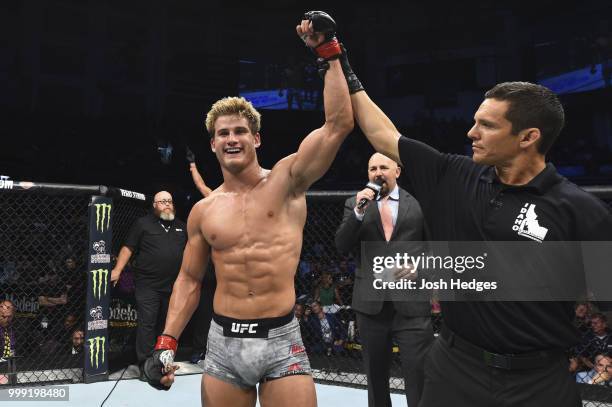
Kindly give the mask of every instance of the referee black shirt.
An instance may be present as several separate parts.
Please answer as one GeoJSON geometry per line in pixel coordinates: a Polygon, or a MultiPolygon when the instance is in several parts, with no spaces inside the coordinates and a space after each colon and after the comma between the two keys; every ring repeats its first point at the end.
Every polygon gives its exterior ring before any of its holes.
{"type": "MultiPolygon", "coordinates": [[[[612,240],[612,213],[607,205],[558,174],[554,166],[548,162],[545,169],[527,184],[522,186],[505,185],[500,182],[493,167],[475,163],[470,157],[441,153],[426,144],[401,136],[398,142],[399,156],[405,168],[403,179],[408,179],[421,206],[433,241],[518,241],[523,240],[550,241],[579,241],[612,240]],[[513,226],[522,209],[532,206],[543,229],[535,236],[520,235],[513,226]]],[[[573,304],[565,302],[444,302],[442,306],[445,324],[459,336],[489,351],[504,354],[522,353],[554,348],[567,349],[578,341],[577,333],[573,325],[573,304]]]]}
{"type": "Polygon", "coordinates": [[[180,220],[165,221],[152,214],[150,214],[137,220],[131,228],[124,244],[134,252],[133,266],[135,270],[135,279],[136,286],[144,286],[155,289],[170,291],[180,269],[183,253],[187,239],[186,224],[180,220]]]}

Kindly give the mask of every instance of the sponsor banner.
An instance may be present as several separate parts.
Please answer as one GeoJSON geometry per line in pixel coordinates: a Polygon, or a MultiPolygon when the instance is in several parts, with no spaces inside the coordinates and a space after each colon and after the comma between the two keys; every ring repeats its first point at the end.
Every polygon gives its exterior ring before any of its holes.
{"type": "Polygon", "coordinates": [[[90,331],[107,329],[108,327],[108,320],[100,320],[96,321],[89,321],[87,327],[88,330],[90,331]]]}
{"type": "Polygon", "coordinates": [[[146,200],[146,198],[144,194],[127,190],[123,189],[119,189],[120,193],[122,197],[136,199],[144,201],[146,200]]]}
{"type": "Polygon", "coordinates": [[[107,329],[108,325],[108,320],[104,318],[103,311],[101,306],[97,306],[89,310],[89,316],[94,320],[89,320],[87,326],[87,331],[93,331],[98,330],[107,329]]]}
{"type": "Polygon", "coordinates": [[[89,362],[89,364],[92,368],[97,370],[101,367],[107,365],[107,361],[105,356],[107,347],[106,344],[106,336],[97,336],[95,337],[87,338],[86,341],[87,346],[86,346],[88,357],[85,363],[89,362]]]}
{"type": "Polygon", "coordinates": [[[87,280],[87,297],[85,347],[86,354],[84,360],[84,377],[86,383],[107,380],[108,374],[108,360],[109,342],[108,337],[110,290],[110,277],[111,269],[110,250],[112,239],[113,202],[111,198],[96,196],[92,196],[89,211],[89,230],[87,280]]]}
{"type": "Polygon", "coordinates": [[[27,190],[32,188],[36,186],[33,182],[25,181],[16,181],[12,180],[7,176],[0,176],[0,190],[27,190]]]}
{"type": "Polygon", "coordinates": [[[4,175],[0,175],[0,189],[3,189],[12,190],[14,186],[14,181],[9,179],[9,177],[4,175]]]}
{"type": "Polygon", "coordinates": [[[110,308],[109,323],[111,327],[134,328],[138,325],[138,315],[135,303],[134,302],[134,297],[128,299],[114,298],[112,300],[110,308]]]}
{"type": "Polygon", "coordinates": [[[92,294],[94,299],[101,301],[102,296],[106,296],[107,292],[109,268],[102,268],[89,271],[90,275],[90,280],[92,288],[92,294]]]}
{"type": "Polygon", "coordinates": [[[92,246],[93,251],[97,254],[91,255],[90,260],[90,264],[110,264],[110,254],[106,252],[106,242],[103,240],[99,240],[101,241],[94,242],[92,246]]]}
{"type": "Polygon", "coordinates": [[[26,295],[22,293],[17,293],[9,291],[0,296],[0,300],[9,300],[13,303],[16,308],[16,315],[22,314],[22,316],[30,317],[30,315],[37,315],[39,311],[39,307],[38,298],[30,295],[26,295]]]}

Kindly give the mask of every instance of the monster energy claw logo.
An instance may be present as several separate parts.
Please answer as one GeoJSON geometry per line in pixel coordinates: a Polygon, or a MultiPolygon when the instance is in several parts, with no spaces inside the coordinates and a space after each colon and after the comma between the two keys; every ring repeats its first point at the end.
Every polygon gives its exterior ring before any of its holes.
{"type": "Polygon", "coordinates": [[[88,339],[89,345],[90,364],[93,369],[94,363],[94,356],[95,358],[95,368],[97,369],[99,365],[100,360],[99,356],[101,350],[101,363],[104,364],[105,359],[105,337],[93,337],[95,338],[88,339]]]}
{"type": "Polygon", "coordinates": [[[105,295],[106,295],[106,291],[108,280],[108,269],[96,269],[89,272],[92,274],[92,282],[93,292],[94,298],[101,299],[102,291],[102,287],[105,295]]]}
{"type": "Polygon", "coordinates": [[[96,230],[103,232],[109,229],[110,223],[110,218],[112,206],[111,204],[95,204],[96,210],[96,230]],[[105,226],[105,219],[106,221],[106,229],[105,226]]]}

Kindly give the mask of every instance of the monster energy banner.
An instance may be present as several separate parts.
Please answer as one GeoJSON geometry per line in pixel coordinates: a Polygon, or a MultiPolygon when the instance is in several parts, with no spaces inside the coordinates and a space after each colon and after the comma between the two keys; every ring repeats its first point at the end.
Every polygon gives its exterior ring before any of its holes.
{"type": "Polygon", "coordinates": [[[109,345],[108,336],[109,304],[110,290],[109,286],[111,266],[110,259],[110,252],[112,239],[111,220],[113,213],[113,202],[111,198],[92,196],[89,208],[89,222],[88,263],[87,303],[85,319],[87,321],[85,339],[84,378],[86,383],[108,380],[108,355],[109,345]]]}

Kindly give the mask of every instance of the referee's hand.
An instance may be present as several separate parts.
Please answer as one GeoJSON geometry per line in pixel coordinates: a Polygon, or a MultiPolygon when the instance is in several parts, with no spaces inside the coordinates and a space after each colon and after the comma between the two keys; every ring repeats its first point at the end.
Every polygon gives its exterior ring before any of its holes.
{"type": "Polygon", "coordinates": [[[117,286],[116,285],[120,278],[121,272],[119,269],[115,268],[111,271],[111,284],[112,282],[113,286],[117,286]]]}

